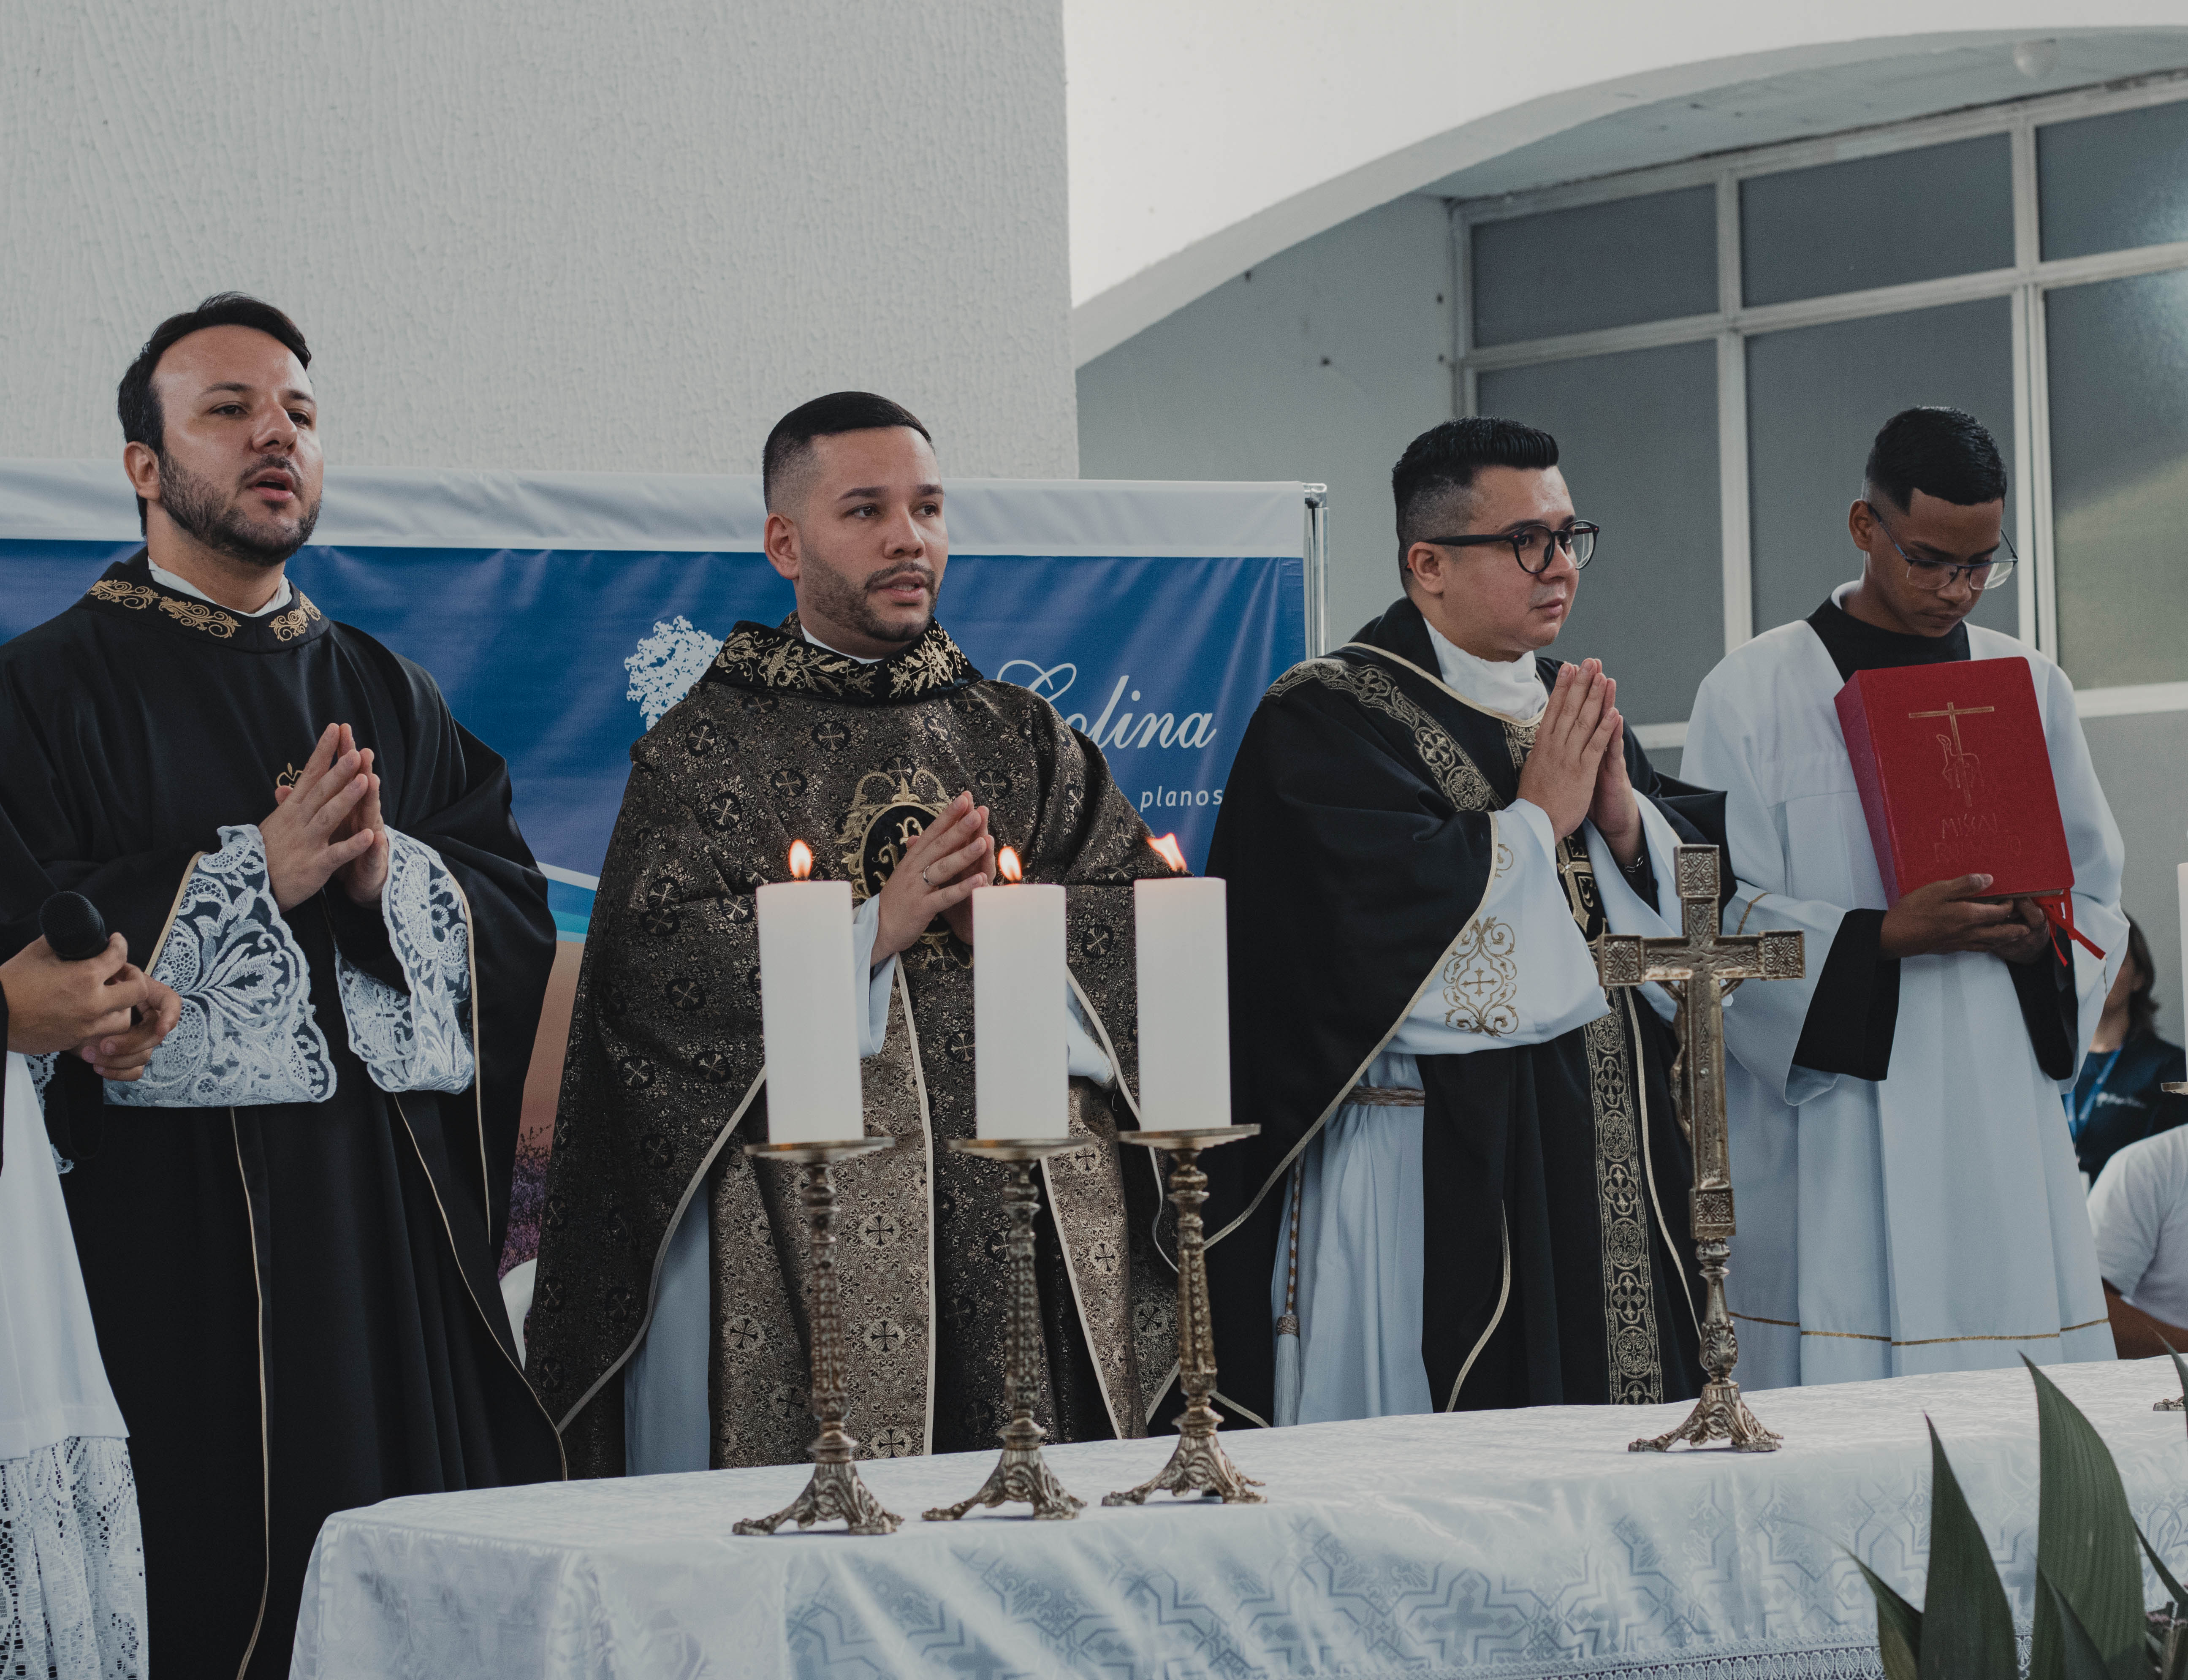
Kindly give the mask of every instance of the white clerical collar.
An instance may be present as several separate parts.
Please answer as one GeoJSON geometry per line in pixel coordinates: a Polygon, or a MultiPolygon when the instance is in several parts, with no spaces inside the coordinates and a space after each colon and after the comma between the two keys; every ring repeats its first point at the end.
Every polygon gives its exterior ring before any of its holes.
{"type": "Polygon", "coordinates": [[[262,617],[288,606],[293,596],[293,587],[285,575],[274,595],[264,606],[253,612],[245,612],[218,602],[185,579],[150,561],[148,553],[147,564],[152,580],[166,589],[196,598],[249,618],[262,617]]]}
{"type": "Polygon", "coordinates": [[[1528,722],[1544,711],[1548,697],[1533,655],[1525,653],[1509,662],[1497,662],[1474,656],[1444,636],[1423,617],[1436,657],[1440,674],[1446,685],[1473,704],[1528,722]]]}
{"type": "Polygon", "coordinates": [[[843,657],[849,658],[861,665],[866,665],[880,662],[879,657],[866,657],[849,654],[820,641],[801,624],[801,632],[808,643],[843,657]]]}

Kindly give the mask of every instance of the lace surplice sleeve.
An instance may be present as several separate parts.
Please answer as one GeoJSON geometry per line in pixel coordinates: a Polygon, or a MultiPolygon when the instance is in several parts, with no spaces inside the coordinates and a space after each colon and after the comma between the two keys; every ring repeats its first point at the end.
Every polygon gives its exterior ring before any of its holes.
{"type": "Polygon", "coordinates": [[[121,1107],[193,1108],[322,1102],[333,1093],[337,1080],[324,1039],[313,1015],[307,961],[272,895],[262,836],[255,825],[222,826],[219,848],[194,860],[149,972],[178,994],[180,1018],[136,1082],[106,1082],[106,1102],[121,1107]]]}
{"type": "Polygon", "coordinates": [[[380,903],[389,945],[407,989],[391,985],[338,952],[336,973],[351,1044],[376,1086],[392,1092],[429,1090],[456,1094],[471,1087],[476,1072],[471,1034],[470,932],[465,903],[455,879],[432,847],[388,828],[389,871],[380,903]]]}

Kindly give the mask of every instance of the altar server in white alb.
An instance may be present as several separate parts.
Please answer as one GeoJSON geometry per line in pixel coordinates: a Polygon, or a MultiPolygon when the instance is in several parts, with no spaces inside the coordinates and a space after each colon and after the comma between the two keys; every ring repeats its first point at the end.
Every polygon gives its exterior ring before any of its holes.
{"type": "Polygon", "coordinates": [[[133,1680],[147,1672],[144,1561],[127,1428],[105,1376],[57,1175],[60,1158],[43,1122],[38,1090],[59,1051],[87,1050],[104,1077],[132,1084],[178,1017],[177,994],[128,962],[126,942],[118,933],[96,957],[63,962],[41,938],[0,964],[0,1039],[5,1039],[4,1099],[0,1101],[0,1672],[64,1680],[133,1680]]]}
{"type": "Polygon", "coordinates": [[[1727,791],[1729,841],[1742,888],[1725,911],[1726,929],[1797,928],[1808,937],[1807,978],[1745,989],[1727,1020],[1728,1112],[1740,1225],[1728,1288],[1741,1339],[1740,1379],[1755,1389],[2010,1365],[2020,1353],[2043,1362],[2108,1358],[2114,1351],[2082,1184],[2061,1108],[2127,943],[2119,899],[2123,843],[2092,768],[2068,679],[2052,661],[2011,637],[1964,623],[1983,590],[2003,583],[2015,561],[2001,530],[2007,477],[1991,435],[1960,411],[1925,407],[1895,415],[1878,435],[1848,524],[1864,571],[1804,620],[1773,629],[1728,657],[1701,685],[1690,722],[1682,775],[1727,791]],[[1888,905],[1833,699],[1860,669],[2006,657],[2029,662],[2075,873],[2073,921],[2107,956],[2101,962],[2050,932],[2033,901],[1985,902],[1990,877],[1966,876],[1910,892],[1888,905]]]}

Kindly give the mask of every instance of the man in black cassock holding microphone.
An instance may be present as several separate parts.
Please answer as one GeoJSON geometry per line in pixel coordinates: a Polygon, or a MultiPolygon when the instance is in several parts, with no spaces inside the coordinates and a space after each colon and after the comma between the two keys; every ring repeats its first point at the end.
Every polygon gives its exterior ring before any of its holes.
{"type": "Polygon", "coordinates": [[[133,1083],[102,1081],[94,1064],[62,1057],[45,1091],[50,1131],[75,1166],[62,1180],[102,1356],[129,1432],[143,1515],[152,1655],[162,1672],[285,1674],[308,1552],[326,1514],[393,1496],[559,1478],[560,1448],[516,1362],[494,1277],[523,1075],[553,948],[544,884],[513,820],[504,761],[455,723],[431,676],[355,629],[329,621],[283,573],[317,517],[322,463],[305,340],[280,311],[231,293],[162,324],[121,383],[125,465],[141,502],[147,546],[106,571],[67,612],[0,648],[0,949],[26,944],[48,895],[70,888],[91,899],[152,977],[180,995],[180,1019],[133,1083]]]}

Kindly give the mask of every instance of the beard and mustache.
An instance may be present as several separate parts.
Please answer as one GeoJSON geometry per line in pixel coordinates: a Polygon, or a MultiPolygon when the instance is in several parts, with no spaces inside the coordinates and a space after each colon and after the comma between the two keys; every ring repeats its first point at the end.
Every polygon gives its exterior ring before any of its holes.
{"type": "Polygon", "coordinates": [[[832,621],[879,642],[908,645],[923,634],[933,621],[935,575],[932,568],[923,564],[898,563],[874,571],[855,583],[820,566],[811,567],[801,578],[815,605],[832,621]],[[907,625],[885,619],[870,602],[871,592],[888,581],[915,575],[922,581],[928,593],[928,612],[916,623],[907,625]]]}
{"type": "MultiPolygon", "coordinates": [[[[236,498],[223,494],[211,479],[195,476],[161,449],[157,452],[161,472],[161,507],[174,523],[203,546],[231,560],[252,567],[270,567],[282,564],[308,540],[320,512],[320,503],[316,499],[296,518],[277,521],[271,528],[253,521],[236,498]]],[[[274,467],[288,472],[293,484],[300,478],[291,464],[279,456],[268,456],[251,463],[240,483],[274,467]]]]}

